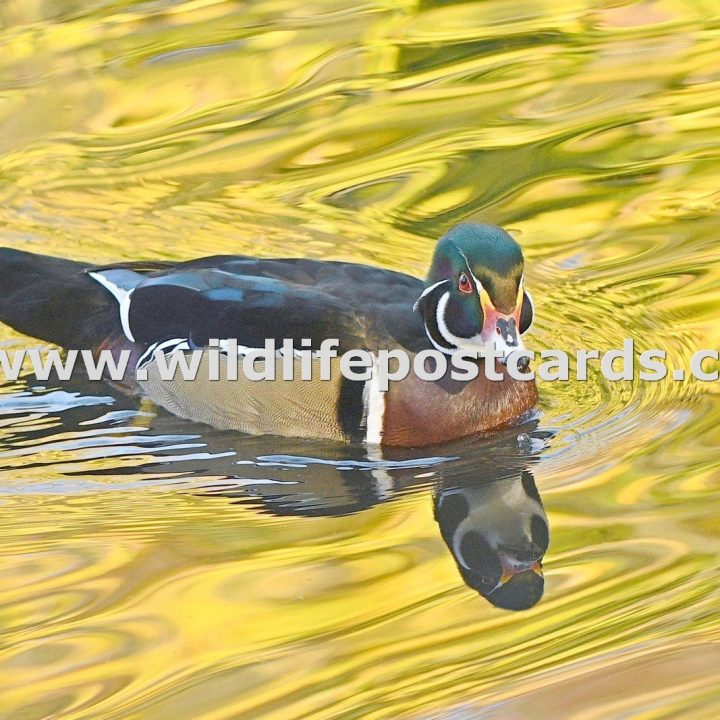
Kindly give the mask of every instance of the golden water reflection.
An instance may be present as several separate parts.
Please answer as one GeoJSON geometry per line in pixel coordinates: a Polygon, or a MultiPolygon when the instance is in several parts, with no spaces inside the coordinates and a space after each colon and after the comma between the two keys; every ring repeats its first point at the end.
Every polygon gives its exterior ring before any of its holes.
{"type": "MultiPolygon", "coordinates": [[[[608,383],[596,371],[587,383],[543,384],[537,427],[419,455],[369,459],[361,450],[233,436],[181,421],[98,385],[40,386],[28,376],[0,391],[0,718],[415,718],[709,718],[718,715],[718,433],[718,383],[608,383]],[[517,614],[493,605],[474,588],[498,572],[496,547],[527,541],[529,516],[548,521],[550,544],[543,558],[544,585],[517,614]],[[460,551],[466,535],[484,552],[460,551]],[[470,574],[461,561],[476,560],[482,572],[470,574]]],[[[0,229],[2,244],[97,262],[235,252],[356,260],[423,275],[436,237],[459,220],[480,219],[508,226],[523,245],[538,317],[532,347],[614,347],[631,335],[640,349],[662,347],[678,366],[698,347],[719,347],[718,171],[720,10],[710,1],[475,3],[418,2],[328,3],[137,0],[4,0],[0,9],[0,229]]],[[[2,327],[1,348],[12,350],[38,344],[2,327]]],[[[537,538],[524,545],[530,565],[543,544],[537,538]]]]}

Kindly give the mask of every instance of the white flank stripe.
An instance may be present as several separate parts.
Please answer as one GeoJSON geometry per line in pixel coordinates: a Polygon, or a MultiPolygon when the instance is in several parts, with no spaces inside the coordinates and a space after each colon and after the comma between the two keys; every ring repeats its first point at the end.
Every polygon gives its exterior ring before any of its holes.
{"type": "Polygon", "coordinates": [[[115,297],[119,304],[119,310],[121,326],[125,335],[131,342],[136,342],[129,326],[129,317],[130,301],[133,290],[126,290],[118,286],[100,273],[90,272],[87,274],[104,287],[115,297]]]}

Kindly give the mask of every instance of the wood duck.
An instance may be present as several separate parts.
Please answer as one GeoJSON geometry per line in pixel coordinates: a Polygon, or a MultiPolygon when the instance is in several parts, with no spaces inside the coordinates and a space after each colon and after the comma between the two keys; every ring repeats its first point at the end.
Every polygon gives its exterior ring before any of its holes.
{"type": "Polygon", "coordinates": [[[140,262],[100,266],[6,248],[0,250],[3,281],[0,291],[0,320],[21,332],[68,348],[132,352],[126,386],[182,417],[248,433],[319,438],[390,446],[419,447],[445,442],[511,424],[532,408],[538,399],[535,383],[511,378],[503,361],[511,351],[523,347],[521,337],[533,323],[533,303],[523,284],[523,256],[519,246],[504,229],[488,224],[463,223],[452,228],[438,241],[426,282],[406,274],[355,263],[301,259],[263,259],[238,255],[216,256],[175,263],[140,262]],[[188,353],[217,339],[233,339],[241,349],[264,348],[266,339],[274,339],[279,347],[286,338],[296,346],[315,351],[326,338],[339,340],[338,353],[356,349],[371,351],[403,349],[411,356],[433,347],[448,355],[494,342],[502,355],[495,368],[503,380],[489,381],[482,370],[472,381],[453,380],[450,369],[436,381],[426,381],[412,373],[383,390],[373,381],[348,380],[335,371],[330,382],[318,379],[289,381],[211,380],[201,371],[195,380],[159,380],[156,365],[158,354],[188,353]],[[146,368],[148,380],[134,383],[137,367],[146,368]]]}

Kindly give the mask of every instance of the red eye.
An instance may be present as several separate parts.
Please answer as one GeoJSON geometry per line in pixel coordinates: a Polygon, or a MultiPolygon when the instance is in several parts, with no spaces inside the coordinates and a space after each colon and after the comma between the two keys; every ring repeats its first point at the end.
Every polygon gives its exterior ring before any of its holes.
{"type": "Polygon", "coordinates": [[[468,294],[473,292],[473,287],[471,281],[465,273],[460,273],[458,281],[458,287],[461,292],[468,294]]]}

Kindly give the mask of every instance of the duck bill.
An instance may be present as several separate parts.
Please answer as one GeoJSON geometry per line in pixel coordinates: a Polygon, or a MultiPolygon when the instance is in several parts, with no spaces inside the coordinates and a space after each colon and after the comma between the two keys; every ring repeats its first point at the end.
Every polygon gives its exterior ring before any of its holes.
{"type": "Polygon", "coordinates": [[[502,564],[503,571],[498,586],[504,585],[516,575],[530,571],[539,576],[539,577],[543,577],[542,565],[539,561],[535,561],[530,564],[514,564],[503,561],[502,564]]]}
{"type": "MultiPolygon", "coordinates": [[[[493,343],[495,347],[500,353],[500,360],[504,365],[511,353],[525,348],[518,330],[521,305],[520,301],[510,314],[502,313],[495,308],[486,290],[483,288],[480,293],[480,301],[484,319],[483,328],[480,337],[484,344],[493,343]]],[[[520,300],[522,299],[522,290],[519,294],[520,300]]]]}

